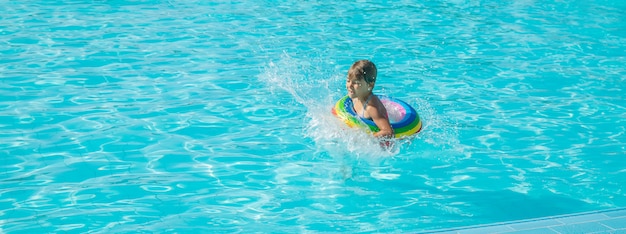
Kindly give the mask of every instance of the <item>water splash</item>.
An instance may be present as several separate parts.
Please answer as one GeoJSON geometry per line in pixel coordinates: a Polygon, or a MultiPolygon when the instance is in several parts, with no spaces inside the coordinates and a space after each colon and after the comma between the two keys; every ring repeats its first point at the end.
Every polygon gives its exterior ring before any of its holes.
{"type": "Polygon", "coordinates": [[[268,84],[276,96],[280,96],[280,92],[285,92],[300,105],[306,108],[307,123],[304,129],[304,135],[314,141],[318,151],[327,151],[332,156],[345,156],[370,159],[380,157],[387,157],[399,153],[398,148],[382,148],[378,140],[363,131],[349,128],[330,113],[331,108],[339,98],[345,94],[344,81],[344,71],[338,71],[333,64],[315,59],[301,60],[293,58],[284,53],[279,60],[270,62],[260,77],[262,81],[268,84]]]}
{"type": "MultiPolygon", "coordinates": [[[[379,141],[370,135],[358,129],[350,128],[330,114],[330,110],[337,100],[345,94],[343,83],[345,71],[338,70],[339,66],[323,61],[322,57],[304,59],[296,59],[284,53],[278,60],[269,63],[259,78],[270,87],[274,96],[282,96],[286,91],[288,97],[295,100],[295,104],[304,106],[306,110],[306,125],[302,134],[314,141],[317,152],[325,152],[332,157],[341,157],[367,161],[376,164],[380,163],[390,156],[397,156],[403,152],[420,152],[416,153],[410,153],[408,157],[429,157],[450,160],[450,151],[442,155],[441,151],[453,150],[455,155],[459,153],[458,129],[452,118],[439,114],[427,100],[419,98],[407,99],[408,103],[416,108],[424,123],[423,131],[415,136],[401,139],[394,139],[390,148],[382,147],[379,141]]],[[[389,96],[388,91],[381,89],[382,94],[389,96]]]]}

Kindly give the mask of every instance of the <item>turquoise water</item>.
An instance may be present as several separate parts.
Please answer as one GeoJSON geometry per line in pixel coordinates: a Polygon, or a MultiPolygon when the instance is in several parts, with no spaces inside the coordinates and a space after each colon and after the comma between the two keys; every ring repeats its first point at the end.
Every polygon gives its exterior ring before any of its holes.
{"type": "Polygon", "coordinates": [[[0,1],[0,182],[0,232],[8,233],[245,232],[311,233],[324,232],[412,232],[626,206],[625,186],[626,176],[626,4],[622,1],[461,1],[359,1],[349,4],[336,1],[89,1],[5,1],[0,1]],[[414,138],[401,140],[391,150],[382,150],[374,140],[358,130],[346,130],[329,112],[335,101],[345,94],[345,76],[351,63],[359,59],[372,59],[380,70],[375,92],[399,98],[414,106],[423,118],[425,128],[414,138]]]}

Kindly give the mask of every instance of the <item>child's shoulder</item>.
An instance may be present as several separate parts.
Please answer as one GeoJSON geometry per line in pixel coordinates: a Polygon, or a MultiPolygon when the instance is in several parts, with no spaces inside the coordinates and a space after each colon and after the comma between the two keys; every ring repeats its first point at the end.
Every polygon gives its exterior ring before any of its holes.
{"type": "Polygon", "coordinates": [[[372,94],[373,97],[368,106],[372,106],[377,108],[381,107],[385,107],[384,106],[381,100],[378,95],[376,95],[372,94]]]}

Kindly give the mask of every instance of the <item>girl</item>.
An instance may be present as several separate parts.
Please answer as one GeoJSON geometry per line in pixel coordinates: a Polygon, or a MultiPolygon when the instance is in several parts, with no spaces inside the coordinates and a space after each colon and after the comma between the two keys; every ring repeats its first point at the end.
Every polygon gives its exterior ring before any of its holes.
{"type": "Polygon", "coordinates": [[[375,137],[386,138],[394,138],[394,133],[388,118],[386,109],[378,97],[372,93],[376,80],[377,70],[375,64],[368,60],[359,60],[353,64],[349,70],[346,85],[349,97],[352,99],[355,111],[360,117],[372,120],[380,130],[374,134],[375,137]]]}

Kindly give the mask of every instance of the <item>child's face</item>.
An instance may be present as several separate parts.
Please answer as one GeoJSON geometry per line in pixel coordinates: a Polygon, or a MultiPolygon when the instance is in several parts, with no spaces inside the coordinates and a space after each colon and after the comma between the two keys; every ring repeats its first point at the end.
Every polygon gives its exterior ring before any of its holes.
{"type": "Polygon", "coordinates": [[[348,92],[349,98],[362,97],[364,96],[370,91],[368,90],[369,86],[365,81],[366,80],[353,78],[348,77],[346,81],[346,88],[348,92]]]}

